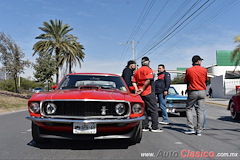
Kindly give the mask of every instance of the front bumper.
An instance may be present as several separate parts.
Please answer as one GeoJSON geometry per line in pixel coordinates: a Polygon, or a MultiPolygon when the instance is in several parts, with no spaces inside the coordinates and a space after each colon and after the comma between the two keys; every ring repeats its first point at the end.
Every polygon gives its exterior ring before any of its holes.
{"type": "Polygon", "coordinates": [[[44,122],[61,123],[76,123],[74,122],[89,123],[103,124],[120,123],[131,123],[141,121],[145,119],[145,116],[137,117],[138,118],[124,119],[90,119],[84,120],[68,119],[62,119],[46,118],[34,117],[30,116],[26,116],[26,119],[36,122],[44,122]]]}
{"type": "MultiPolygon", "coordinates": [[[[40,135],[38,135],[42,138],[47,138],[66,139],[72,139],[85,140],[104,139],[126,139],[130,138],[135,134],[137,127],[137,126],[130,129],[129,128],[125,131],[120,131],[110,132],[106,131],[102,133],[98,132],[97,134],[88,135],[80,134],[74,134],[71,132],[64,132],[56,130],[45,130],[41,128],[39,129],[40,131],[40,135]]],[[[34,122],[45,123],[56,123],[69,125],[76,122],[87,123],[105,124],[109,124],[120,123],[118,124],[131,123],[138,122],[143,120],[146,118],[143,116],[139,117],[130,119],[89,119],[85,120],[67,119],[61,119],[45,118],[26,116],[26,119],[30,120],[34,122]]]]}
{"type": "MultiPolygon", "coordinates": [[[[167,104],[166,109],[167,107],[167,111],[168,113],[172,113],[185,112],[186,110],[186,105],[174,105],[176,104],[171,105],[167,104]]],[[[158,105],[158,109],[161,110],[161,109],[158,105]]]]}
{"type": "Polygon", "coordinates": [[[182,108],[168,107],[167,106],[167,111],[168,113],[172,113],[185,112],[186,111],[186,107],[182,108]]]}
{"type": "Polygon", "coordinates": [[[180,103],[168,103],[166,104],[167,110],[168,113],[172,113],[185,112],[186,110],[186,104],[184,103],[178,104],[180,103]]]}

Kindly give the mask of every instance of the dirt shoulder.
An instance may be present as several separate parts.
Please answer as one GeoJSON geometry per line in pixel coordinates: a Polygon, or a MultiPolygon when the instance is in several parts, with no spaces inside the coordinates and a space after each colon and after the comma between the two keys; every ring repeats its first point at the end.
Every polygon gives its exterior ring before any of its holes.
{"type": "Polygon", "coordinates": [[[0,91],[0,113],[12,112],[22,110],[27,109],[27,105],[28,99],[26,96],[14,93],[2,91],[0,91]]]}

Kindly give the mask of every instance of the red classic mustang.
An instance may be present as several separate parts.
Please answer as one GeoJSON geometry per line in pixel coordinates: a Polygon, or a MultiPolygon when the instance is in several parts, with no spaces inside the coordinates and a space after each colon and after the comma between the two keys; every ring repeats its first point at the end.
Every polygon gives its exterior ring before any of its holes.
{"type": "Polygon", "coordinates": [[[240,87],[237,91],[237,94],[231,97],[230,101],[229,102],[228,108],[226,109],[230,110],[231,115],[232,119],[236,120],[240,119],[240,87]]]}
{"type": "Polygon", "coordinates": [[[58,85],[52,88],[56,89],[52,92],[35,93],[28,102],[28,106],[29,114],[26,118],[32,121],[32,136],[34,141],[38,143],[44,142],[48,138],[62,138],[86,140],[93,139],[112,139],[129,138],[132,143],[140,143],[142,136],[142,121],[145,117],[143,116],[144,110],[144,103],[141,98],[141,97],[134,94],[131,94],[124,81],[120,76],[114,74],[92,73],[76,73],[72,74],[67,74],[63,79],[58,85]]]}

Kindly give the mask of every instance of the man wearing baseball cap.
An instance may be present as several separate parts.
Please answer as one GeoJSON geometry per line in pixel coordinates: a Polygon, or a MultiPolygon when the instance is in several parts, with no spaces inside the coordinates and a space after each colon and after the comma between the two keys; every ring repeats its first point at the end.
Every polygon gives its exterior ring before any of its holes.
{"type": "Polygon", "coordinates": [[[133,75],[133,73],[136,68],[136,62],[132,60],[129,60],[126,67],[125,68],[122,73],[122,77],[125,81],[128,87],[132,86],[132,80],[131,82],[133,75]]]}
{"type": "Polygon", "coordinates": [[[149,67],[150,63],[150,61],[148,57],[143,57],[141,61],[142,67],[137,70],[136,71],[134,75],[132,80],[134,88],[135,88],[135,93],[141,95],[142,98],[145,103],[145,111],[144,113],[145,119],[143,122],[143,131],[147,131],[151,130],[153,132],[162,132],[163,130],[158,128],[158,119],[157,102],[155,94],[152,87],[154,78],[154,74],[153,70],[149,67]],[[149,111],[150,112],[152,124],[151,128],[149,128],[149,123],[148,116],[147,112],[149,111]]]}
{"type": "Polygon", "coordinates": [[[202,61],[203,59],[198,55],[196,55],[192,57],[192,67],[187,69],[184,81],[187,83],[188,97],[186,107],[187,122],[188,130],[184,132],[186,133],[184,134],[192,134],[196,133],[196,135],[201,136],[201,133],[203,129],[204,114],[203,112],[205,107],[204,106],[204,102],[206,94],[206,83],[208,79],[207,76],[207,72],[206,68],[202,67],[201,66],[202,61]],[[194,106],[196,111],[197,117],[197,121],[196,132],[194,129],[193,120],[193,116],[192,112],[193,106],[194,106]],[[193,105],[195,104],[199,104],[198,105],[193,105]]]}

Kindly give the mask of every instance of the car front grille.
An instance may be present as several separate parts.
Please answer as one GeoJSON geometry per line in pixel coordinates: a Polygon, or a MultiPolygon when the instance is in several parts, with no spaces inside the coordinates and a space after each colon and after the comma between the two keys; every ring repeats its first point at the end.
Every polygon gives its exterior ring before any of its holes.
{"type": "Polygon", "coordinates": [[[182,104],[186,104],[186,100],[168,100],[169,103],[182,104]]]}
{"type": "Polygon", "coordinates": [[[68,101],[64,100],[65,101],[61,101],[57,100],[59,101],[45,101],[41,103],[41,114],[47,117],[49,116],[54,117],[96,117],[125,117],[129,115],[130,111],[130,107],[128,103],[129,102],[121,101],[71,101],[73,100],[68,101]],[[53,114],[47,114],[46,109],[46,107],[49,102],[54,103],[57,107],[57,111],[53,114]],[[120,103],[124,104],[126,109],[124,113],[122,115],[118,115],[115,110],[115,106],[119,103],[120,103]]]}

